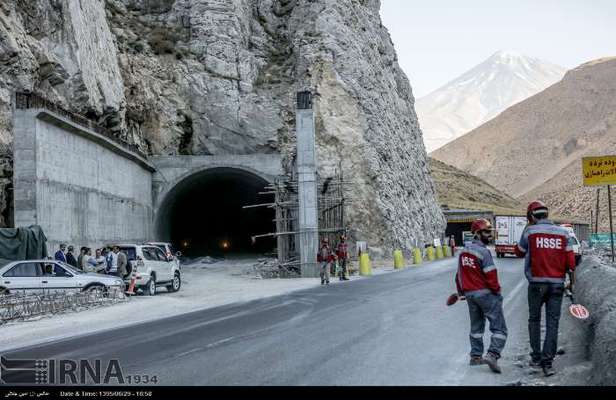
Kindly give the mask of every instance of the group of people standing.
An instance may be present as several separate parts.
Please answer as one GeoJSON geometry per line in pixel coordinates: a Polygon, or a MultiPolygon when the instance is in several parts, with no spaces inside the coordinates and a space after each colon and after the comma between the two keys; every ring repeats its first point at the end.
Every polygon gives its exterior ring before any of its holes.
{"type": "Polygon", "coordinates": [[[329,285],[330,281],[330,269],[337,260],[339,269],[339,277],[340,281],[345,281],[350,279],[347,276],[347,264],[349,257],[347,239],[345,235],[341,235],[340,240],[333,251],[326,236],[323,238],[317,256],[317,260],[320,264],[320,269],[321,285],[329,285]]]}
{"type": "MultiPolygon", "coordinates": [[[[517,244],[516,253],[519,257],[525,257],[525,275],[528,281],[528,305],[529,313],[528,328],[531,351],[530,368],[541,368],[546,376],[554,375],[553,362],[557,351],[558,329],[563,297],[566,290],[573,290],[576,262],[573,250],[568,244],[569,234],[567,230],[555,224],[548,219],[548,208],[542,201],[534,201],[527,208],[528,224],[517,244]],[[544,304],[546,316],[546,329],[543,347],[541,345],[541,314],[544,304]],[[570,278],[569,284],[565,286],[567,273],[570,278]]],[[[480,218],[472,224],[471,230],[474,236],[473,242],[464,247],[458,258],[458,268],[455,278],[458,299],[467,300],[471,323],[470,336],[470,366],[487,364],[493,372],[501,373],[501,369],[497,363],[507,339],[507,328],[503,311],[503,299],[495,265],[491,254],[486,245],[491,242],[493,229],[489,221],[480,218]],[[483,354],[483,337],[486,318],[490,324],[491,337],[490,346],[485,356],[483,354]]]]}
{"type": "Polygon", "coordinates": [[[94,272],[123,277],[128,273],[127,268],[128,262],[126,254],[120,251],[119,246],[107,247],[96,249],[94,256],[90,247],[81,247],[80,252],[76,259],[74,253],[74,246],[64,244],[60,244],[59,249],[55,254],[54,259],[64,262],[72,266],[85,272],[94,272]]]}

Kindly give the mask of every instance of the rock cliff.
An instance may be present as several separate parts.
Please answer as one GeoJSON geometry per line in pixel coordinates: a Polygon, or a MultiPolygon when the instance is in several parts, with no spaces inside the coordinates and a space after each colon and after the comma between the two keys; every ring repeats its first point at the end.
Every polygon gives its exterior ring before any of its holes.
{"type": "Polygon", "coordinates": [[[438,206],[408,80],[399,67],[393,45],[385,27],[380,23],[379,0],[42,0],[35,2],[16,0],[0,3],[0,138],[7,158],[11,151],[11,95],[16,90],[38,91],[69,109],[94,118],[121,139],[139,146],[148,154],[192,154],[213,155],[281,152],[290,171],[294,150],[294,124],[295,92],[308,89],[316,93],[317,137],[320,176],[329,176],[340,164],[347,179],[353,181],[354,202],[346,209],[356,236],[378,246],[406,248],[439,235],[444,229],[444,218],[438,206]]]}

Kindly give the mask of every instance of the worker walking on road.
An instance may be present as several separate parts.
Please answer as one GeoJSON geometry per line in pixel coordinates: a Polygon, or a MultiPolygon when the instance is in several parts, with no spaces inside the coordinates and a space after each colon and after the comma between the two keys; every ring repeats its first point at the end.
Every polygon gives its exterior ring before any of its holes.
{"type": "Polygon", "coordinates": [[[340,235],[340,241],[336,247],[336,255],[338,259],[340,269],[339,276],[340,280],[343,281],[350,280],[347,276],[347,263],[349,256],[348,249],[348,245],[346,241],[346,235],[340,235]]]}
{"type": "Polygon", "coordinates": [[[335,260],[335,256],[329,244],[329,240],[325,236],[322,240],[317,258],[317,259],[320,264],[320,269],[321,285],[329,285],[330,281],[330,271],[331,263],[335,260]]]}
{"type": "Polygon", "coordinates": [[[471,322],[470,339],[471,348],[470,357],[470,365],[474,366],[486,363],[494,373],[501,373],[501,369],[497,362],[505,345],[507,337],[507,329],[502,306],[503,299],[493,258],[486,246],[492,239],[492,227],[489,221],[481,218],[473,222],[471,229],[475,239],[463,249],[459,256],[458,270],[456,274],[456,284],[459,297],[467,300],[471,322]],[[486,356],[482,358],[484,347],[483,339],[486,318],[490,323],[491,339],[490,346],[486,356]]]}
{"type": "Polygon", "coordinates": [[[532,350],[530,366],[535,368],[541,367],[546,377],[554,374],[553,361],[557,350],[558,328],[567,272],[575,270],[575,256],[572,248],[568,246],[568,233],[566,229],[556,225],[548,219],[548,208],[542,201],[536,201],[529,204],[527,211],[527,216],[529,224],[524,231],[515,250],[518,256],[525,256],[525,275],[529,282],[528,291],[529,321],[528,325],[530,344],[532,350]],[[541,311],[544,304],[546,312],[546,330],[543,350],[541,346],[541,311]]]}

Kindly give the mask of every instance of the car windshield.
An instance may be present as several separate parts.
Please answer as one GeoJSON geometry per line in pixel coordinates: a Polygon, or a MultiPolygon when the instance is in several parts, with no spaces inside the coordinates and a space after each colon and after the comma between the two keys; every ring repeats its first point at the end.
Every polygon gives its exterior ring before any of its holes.
{"type": "Polygon", "coordinates": [[[568,245],[570,246],[574,245],[578,245],[579,243],[575,237],[571,236],[570,236],[568,241],[568,245]]]}
{"type": "Polygon", "coordinates": [[[70,272],[74,274],[82,274],[85,272],[83,271],[78,269],[64,262],[61,262],[60,260],[59,264],[70,272]]]}

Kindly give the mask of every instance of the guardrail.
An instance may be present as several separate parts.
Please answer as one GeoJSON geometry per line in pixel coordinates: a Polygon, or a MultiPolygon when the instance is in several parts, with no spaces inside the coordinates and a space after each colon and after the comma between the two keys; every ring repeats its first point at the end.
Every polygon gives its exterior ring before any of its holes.
{"type": "Polygon", "coordinates": [[[76,311],[113,304],[124,301],[127,299],[121,287],[112,287],[105,290],[98,290],[82,292],[65,291],[59,292],[48,292],[40,294],[28,294],[21,292],[0,295],[0,324],[15,320],[23,319],[45,315],[51,315],[71,310],[76,311]]]}
{"type": "Polygon", "coordinates": [[[101,126],[96,122],[81,115],[71,112],[35,93],[17,92],[15,95],[15,107],[20,110],[42,108],[64,117],[77,124],[87,128],[113,141],[127,150],[136,153],[141,157],[146,158],[146,154],[141,151],[137,145],[128,143],[115,136],[108,130],[101,126]]]}

